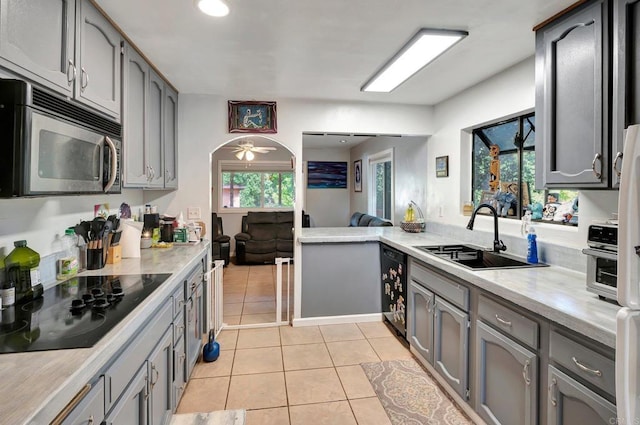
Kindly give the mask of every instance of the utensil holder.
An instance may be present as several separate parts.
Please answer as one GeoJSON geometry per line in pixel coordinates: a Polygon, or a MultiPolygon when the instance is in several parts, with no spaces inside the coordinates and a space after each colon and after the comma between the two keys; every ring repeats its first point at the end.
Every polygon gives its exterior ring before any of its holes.
{"type": "Polygon", "coordinates": [[[95,249],[87,249],[87,269],[90,270],[100,269],[104,267],[105,263],[104,252],[103,248],[99,248],[95,249]]]}

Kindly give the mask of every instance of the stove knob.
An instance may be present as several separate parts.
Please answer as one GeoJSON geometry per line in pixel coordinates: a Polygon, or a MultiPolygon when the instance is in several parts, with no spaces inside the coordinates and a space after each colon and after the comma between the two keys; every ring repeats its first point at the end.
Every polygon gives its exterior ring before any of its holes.
{"type": "Polygon", "coordinates": [[[103,296],[104,294],[104,290],[103,292],[102,288],[95,288],[91,289],[91,292],[95,298],[98,298],[103,296]]]}
{"type": "Polygon", "coordinates": [[[84,304],[90,304],[94,302],[95,300],[94,296],[91,294],[83,294],[82,296],[82,300],[86,303],[84,304]]]}
{"type": "Polygon", "coordinates": [[[74,309],[81,309],[85,307],[86,306],[84,300],[80,299],[73,299],[71,304],[71,308],[74,309]]]}
{"type": "Polygon", "coordinates": [[[123,296],[124,294],[123,288],[121,287],[114,287],[112,290],[112,294],[115,296],[123,296]]]}

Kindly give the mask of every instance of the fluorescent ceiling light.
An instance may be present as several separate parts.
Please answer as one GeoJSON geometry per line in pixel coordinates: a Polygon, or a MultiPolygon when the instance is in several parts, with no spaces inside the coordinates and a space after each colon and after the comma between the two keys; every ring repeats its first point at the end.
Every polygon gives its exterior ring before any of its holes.
{"type": "Polygon", "coordinates": [[[204,13],[211,16],[218,17],[223,17],[229,14],[229,8],[226,3],[222,0],[196,0],[196,3],[199,9],[204,13]]]}
{"type": "Polygon", "coordinates": [[[420,29],[404,47],[371,78],[363,86],[360,91],[377,92],[390,92],[469,34],[465,31],[432,29],[420,29]]]}

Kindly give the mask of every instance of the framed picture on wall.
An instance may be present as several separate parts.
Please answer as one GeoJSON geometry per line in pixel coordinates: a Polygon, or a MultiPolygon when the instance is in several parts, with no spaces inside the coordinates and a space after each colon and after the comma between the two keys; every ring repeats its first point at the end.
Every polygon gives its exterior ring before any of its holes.
{"type": "Polygon", "coordinates": [[[354,161],[354,191],[357,192],[362,192],[362,160],[358,160],[354,161]]]}
{"type": "Polygon", "coordinates": [[[439,156],[441,157],[436,157],[436,177],[448,177],[448,156],[439,156]]]}
{"type": "Polygon", "coordinates": [[[230,100],[228,103],[228,124],[230,133],[277,133],[276,110],[276,102],[252,101],[234,101],[230,100]]]}
{"type": "Polygon", "coordinates": [[[316,161],[307,161],[307,188],[312,189],[347,189],[348,162],[316,161]]]}

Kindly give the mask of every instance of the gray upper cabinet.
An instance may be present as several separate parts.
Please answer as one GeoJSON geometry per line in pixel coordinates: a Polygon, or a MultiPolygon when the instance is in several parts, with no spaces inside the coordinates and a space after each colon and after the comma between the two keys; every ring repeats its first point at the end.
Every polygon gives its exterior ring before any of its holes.
{"type": "Polygon", "coordinates": [[[563,16],[536,32],[536,114],[537,134],[542,135],[536,147],[536,187],[546,187],[602,188],[609,186],[609,122],[608,118],[609,92],[609,21],[608,3],[604,0],[590,2],[563,16]]]}
{"type": "Polygon", "coordinates": [[[616,417],[616,406],[554,367],[550,365],[548,373],[549,393],[547,406],[548,416],[547,425],[607,425],[619,423],[616,417]]]}
{"type": "Polygon", "coordinates": [[[165,182],[165,188],[178,189],[178,136],[177,132],[178,112],[178,93],[167,86],[165,89],[164,106],[164,160],[165,168],[164,172],[165,182]]]}
{"type": "Polygon", "coordinates": [[[125,52],[123,72],[123,94],[123,132],[124,150],[123,159],[124,185],[138,187],[147,185],[150,177],[150,170],[146,154],[148,150],[145,145],[147,136],[146,121],[148,98],[149,67],[145,60],[129,45],[125,43],[125,52]]]}
{"type": "Polygon", "coordinates": [[[481,322],[477,321],[475,362],[476,366],[475,399],[477,412],[489,424],[518,425],[533,425],[537,424],[538,395],[537,370],[538,359],[536,354],[518,343],[481,322]]]}
{"type": "Polygon", "coordinates": [[[121,35],[99,11],[87,0],[0,0],[0,64],[26,78],[62,94],[73,98],[117,120],[121,114],[121,35]]]}
{"type": "Polygon", "coordinates": [[[178,188],[177,171],[177,93],[159,77],[146,60],[128,43],[124,43],[123,91],[124,163],[124,187],[152,189],[178,188]]]}
{"type": "Polygon", "coordinates": [[[614,3],[613,71],[612,150],[612,186],[619,187],[625,130],[630,125],[640,123],[640,62],[640,36],[640,0],[621,0],[614,3]]]}
{"type": "Polygon", "coordinates": [[[74,50],[75,28],[75,0],[0,0],[0,64],[36,82],[69,96],[73,96],[73,84],[75,60],[74,50]]]}
{"type": "Polygon", "coordinates": [[[78,18],[76,47],[76,58],[77,74],[75,88],[75,96],[82,102],[94,108],[102,111],[119,119],[121,111],[121,48],[122,38],[120,34],[98,10],[87,0],[78,1],[78,18]]]}

